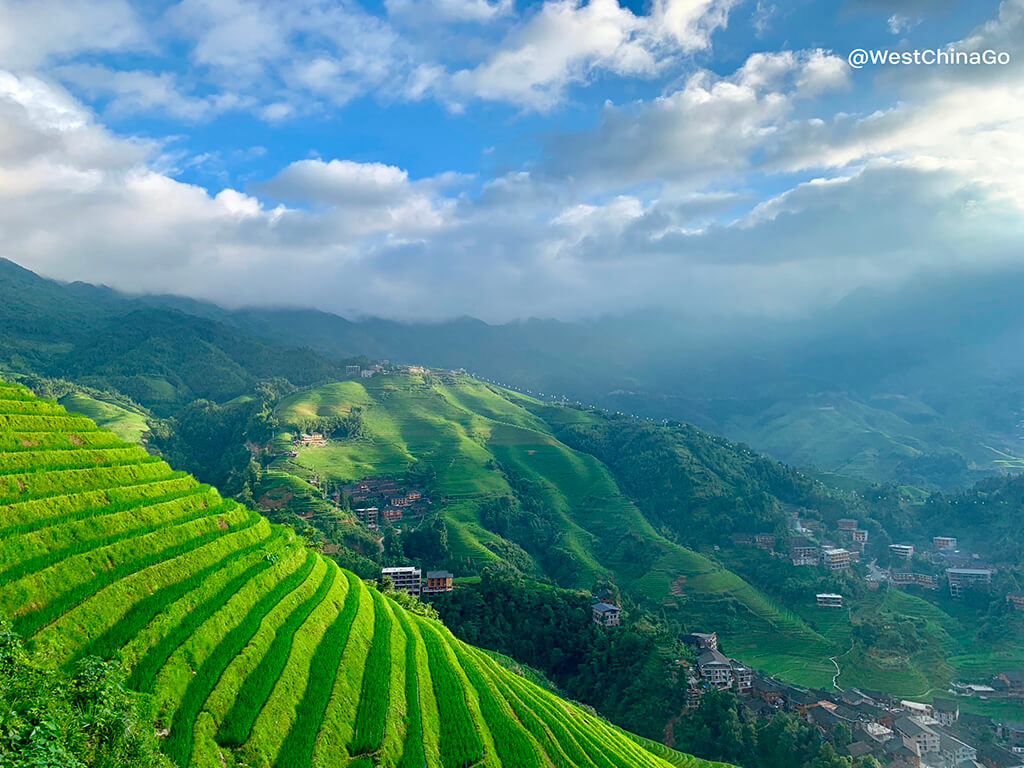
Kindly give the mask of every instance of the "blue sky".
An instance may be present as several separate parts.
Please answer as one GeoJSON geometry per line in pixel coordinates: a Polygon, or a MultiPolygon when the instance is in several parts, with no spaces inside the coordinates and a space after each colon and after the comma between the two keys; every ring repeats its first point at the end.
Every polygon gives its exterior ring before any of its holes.
{"type": "Polygon", "coordinates": [[[486,0],[386,0],[375,2],[204,0],[143,4],[112,0],[0,1],[0,150],[0,224],[10,257],[49,276],[103,282],[125,290],[181,293],[231,304],[307,305],[351,315],[372,314],[414,319],[470,314],[497,321],[529,316],[577,317],[667,305],[702,314],[799,314],[836,301],[861,286],[900,285],[926,272],[1004,268],[1020,257],[1022,190],[1020,152],[1024,1],[976,2],[905,0],[654,0],[650,3],[486,0]],[[872,66],[852,70],[845,59],[852,48],[906,50],[951,46],[965,50],[1007,50],[1012,62],[999,66],[872,66]]]}

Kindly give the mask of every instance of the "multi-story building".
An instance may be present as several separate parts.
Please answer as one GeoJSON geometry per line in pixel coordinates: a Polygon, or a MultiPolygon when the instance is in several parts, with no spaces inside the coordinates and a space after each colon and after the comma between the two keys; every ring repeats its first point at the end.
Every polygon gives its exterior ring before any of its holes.
{"type": "Polygon", "coordinates": [[[402,519],[403,513],[402,509],[397,507],[385,507],[382,512],[383,519],[387,522],[394,522],[402,519]]]}
{"type": "Polygon", "coordinates": [[[831,570],[842,570],[850,567],[851,563],[851,553],[847,550],[842,548],[826,547],[822,547],[821,552],[821,564],[831,570]]]}
{"type": "Polygon", "coordinates": [[[609,603],[600,602],[592,605],[592,615],[593,621],[597,624],[608,627],[620,626],[621,614],[619,607],[609,603]]]}
{"type": "Polygon", "coordinates": [[[890,555],[894,557],[900,557],[898,558],[908,559],[914,555],[914,546],[910,544],[891,544],[889,547],[890,555]]]}
{"type": "Polygon", "coordinates": [[[820,563],[821,559],[819,548],[805,537],[801,536],[795,536],[790,538],[790,555],[794,564],[799,566],[810,565],[816,565],[820,563]]]}
{"type": "Polygon", "coordinates": [[[843,599],[842,595],[833,593],[819,593],[816,595],[817,605],[820,608],[843,608],[843,599]]]}
{"type": "Polygon", "coordinates": [[[973,761],[977,759],[977,749],[949,733],[939,730],[939,753],[947,765],[956,766],[973,761]]]}
{"type": "Polygon", "coordinates": [[[375,506],[354,509],[353,512],[359,521],[370,527],[377,527],[379,520],[379,508],[375,506]]]}
{"type": "Polygon", "coordinates": [[[449,592],[453,590],[453,573],[446,571],[427,571],[424,585],[421,591],[425,594],[433,594],[445,592],[449,592]]]}
{"type": "Polygon", "coordinates": [[[934,576],[927,574],[904,571],[895,571],[890,574],[889,579],[890,583],[894,585],[914,585],[932,589],[937,588],[937,582],[934,576]]]}
{"type": "Polygon", "coordinates": [[[736,687],[737,692],[741,694],[746,694],[751,692],[753,685],[754,670],[733,659],[731,661],[733,677],[736,687]]]}
{"type": "Polygon", "coordinates": [[[702,678],[710,685],[721,690],[726,690],[731,688],[733,680],[733,669],[731,660],[723,654],[716,650],[709,650],[698,657],[698,667],[702,678]]]}
{"type": "Polygon", "coordinates": [[[987,568],[947,568],[946,573],[949,583],[951,597],[960,598],[967,589],[976,589],[987,590],[991,583],[993,571],[987,568]]]}
{"type": "Polygon", "coordinates": [[[933,539],[933,544],[936,549],[956,549],[958,541],[956,537],[946,536],[935,536],[933,539]]]}
{"type": "Polygon", "coordinates": [[[852,540],[857,543],[863,544],[867,542],[868,538],[868,531],[864,529],[856,529],[851,532],[852,540]]]}
{"type": "Polygon", "coordinates": [[[422,586],[422,577],[420,569],[412,566],[401,566],[397,567],[384,567],[381,572],[382,577],[390,578],[396,591],[403,591],[413,595],[420,595],[422,586]]]}
{"type": "Polygon", "coordinates": [[[932,716],[937,720],[940,725],[947,726],[951,726],[959,719],[959,705],[957,701],[949,699],[939,698],[934,698],[932,706],[932,716]]]}
{"type": "Polygon", "coordinates": [[[905,746],[920,757],[930,753],[938,753],[940,749],[940,734],[930,726],[923,723],[920,718],[911,716],[902,716],[895,721],[894,726],[895,731],[900,735],[905,746]]]}

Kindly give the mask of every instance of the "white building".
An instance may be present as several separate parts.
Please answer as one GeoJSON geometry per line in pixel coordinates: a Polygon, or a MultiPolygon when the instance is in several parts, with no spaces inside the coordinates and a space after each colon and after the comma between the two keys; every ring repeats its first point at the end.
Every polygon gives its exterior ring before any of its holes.
{"type": "Polygon", "coordinates": [[[387,577],[391,579],[396,591],[403,591],[413,595],[420,595],[422,586],[422,574],[419,568],[410,566],[406,567],[384,567],[381,572],[382,577],[387,577]]]}
{"type": "Polygon", "coordinates": [[[892,556],[908,559],[914,555],[914,546],[909,544],[890,544],[889,549],[892,556]]]}
{"type": "Polygon", "coordinates": [[[851,563],[851,553],[844,548],[822,547],[821,552],[821,564],[830,570],[842,570],[850,567],[851,563]]]}
{"type": "Polygon", "coordinates": [[[842,595],[833,593],[819,593],[816,595],[817,605],[820,608],[843,608],[843,599],[842,595]]]}

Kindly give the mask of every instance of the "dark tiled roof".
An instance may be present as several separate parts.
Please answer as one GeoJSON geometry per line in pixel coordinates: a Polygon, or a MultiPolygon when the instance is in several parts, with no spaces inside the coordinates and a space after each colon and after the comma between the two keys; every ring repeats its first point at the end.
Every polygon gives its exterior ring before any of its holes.
{"type": "Polygon", "coordinates": [[[958,710],[959,706],[957,702],[953,700],[935,697],[933,700],[933,707],[937,711],[949,714],[953,714],[958,710]]]}

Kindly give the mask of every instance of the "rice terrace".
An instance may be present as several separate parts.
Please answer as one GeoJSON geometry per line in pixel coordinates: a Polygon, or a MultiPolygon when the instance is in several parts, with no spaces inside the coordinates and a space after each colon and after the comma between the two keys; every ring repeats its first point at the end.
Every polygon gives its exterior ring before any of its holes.
{"type": "Polygon", "coordinates": [[[440,623],[411,612],[303,544],[290,529],[278,526],[106,431],[17,385],[0,384],[0,610],[46,664],[68,669],[87,656],[116,657],[131,689],[150,697],[163,752],[181,768],[236,764],[280,768],[326,765],[467,768],[475,766],[650,768],[711,766],[704,762],[630,735],[507,669],[500,659],[458,641],[440,623]]]}

